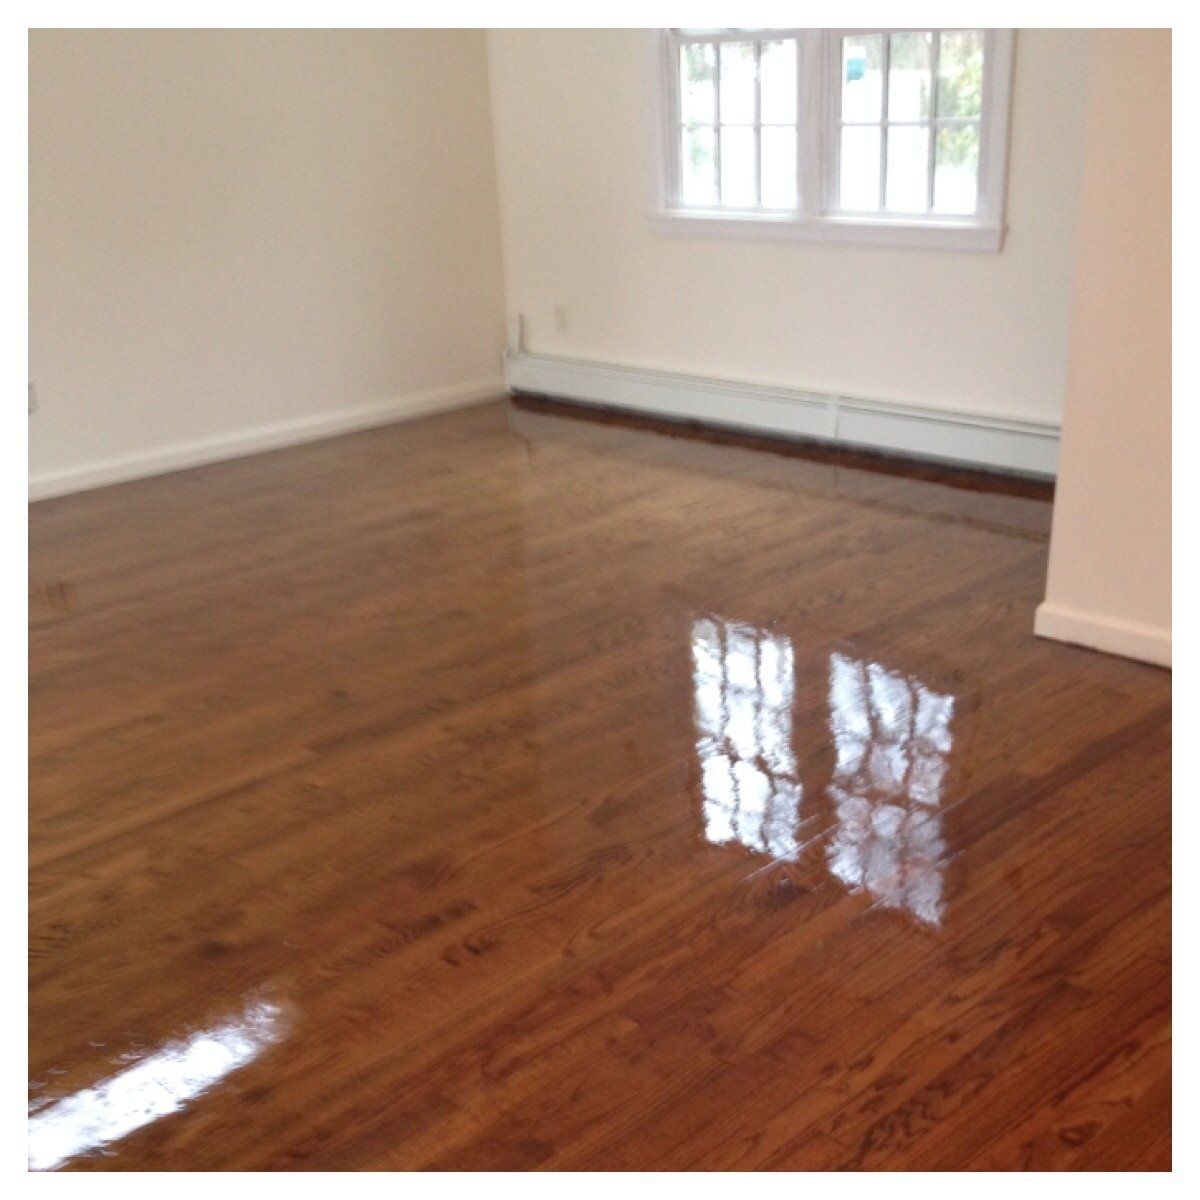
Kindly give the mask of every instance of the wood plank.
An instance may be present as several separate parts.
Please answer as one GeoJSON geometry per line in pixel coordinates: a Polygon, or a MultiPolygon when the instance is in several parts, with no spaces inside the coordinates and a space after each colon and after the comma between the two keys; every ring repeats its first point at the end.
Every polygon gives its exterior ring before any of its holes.
{"type": "Polygon", "coordinates": [[[30,1119],[38,1167],[82,1170],[437,1169],[1168,1169],[1170,1160],[1170,677],[1165,671],[1033,638],[1033,612],[1043,593],[1050,507],[1044,487],[734,438],[672,436],[643,423],[575,419],[545,406],[493,404],[31,506],[30,1119]]]}

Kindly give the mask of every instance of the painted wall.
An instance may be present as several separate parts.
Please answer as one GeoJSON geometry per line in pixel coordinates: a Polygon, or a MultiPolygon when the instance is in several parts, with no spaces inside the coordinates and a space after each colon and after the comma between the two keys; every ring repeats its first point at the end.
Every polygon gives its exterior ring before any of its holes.
{"type": "Polygon", "coordinates": [[[1052,535],[1047,597],[1038,614],[1039,633],[1167,664],[1171,656],[1171,361],[1171,48],[1169,31],[1116,30],[1097,32],[1081,202],[1064,429],[1052,535]]]}
{"type": "Polygon", "coordinates": [[[42,30],[30,34],[30,374],[40,407],[30,418],[31,483],[46,492],[163,465],[324,431],[487,390],[498,390],[504,331],[499,233],[484,35],[480,31],[346,30],[42,30]]]}
{"type": "Polygon", "coordinates": [[[900,402],[1043,420],[1059,420],[1065,387],[1067,325],[1085,101],[1093,35],[1088,31],[1022,31],[1017,35],[1008,198],[1009,239],[1000,254],[916,251],[677,236],[653,232],[648,224],[652,83],[644,31],[491,30],[489,40],[509,313],[527,314],[527,348],[537,352],[900,402]]]}

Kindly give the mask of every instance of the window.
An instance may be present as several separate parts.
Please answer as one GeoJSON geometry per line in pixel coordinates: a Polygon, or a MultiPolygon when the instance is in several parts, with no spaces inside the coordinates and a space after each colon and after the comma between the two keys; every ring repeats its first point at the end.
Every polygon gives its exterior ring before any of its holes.
{"type": "Polygon", "coordinates": [[[672,30],[661,36],[663,87],[661,189],[656,214],[658,226],[672,230],[741,231],[824,240],[987,249],[1000,248],[1012,33],[996,29],[843,31],[672,30]]]}

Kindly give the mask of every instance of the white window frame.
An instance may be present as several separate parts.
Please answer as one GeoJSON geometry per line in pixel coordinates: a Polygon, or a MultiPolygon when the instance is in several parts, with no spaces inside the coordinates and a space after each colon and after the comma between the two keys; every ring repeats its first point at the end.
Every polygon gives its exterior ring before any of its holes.
{"type": "MultiPolygon", "coordinates": [[[[903,32],[907,29],[846,29],[824,30],[802,29],[679,31],[652,31],[651,55],[656,79],[654,111],[654,189],[651,202],[651,223],[659,232],[791,239],[814,242],[983,251],[1000,251],[1003,241],[1014,30],[985,28],[977,211],[969,216],[845,213],[837,209],[842,37],[852,35],[903,32]],[[798,50],[798,206],[791,211],[684,206],[679,200],[681,170],[679,126],[679,47],[688,42],[719,42],[795,38],[798,50]]],[[[931,32],[953,31],[957,26],[931,32]]]]}

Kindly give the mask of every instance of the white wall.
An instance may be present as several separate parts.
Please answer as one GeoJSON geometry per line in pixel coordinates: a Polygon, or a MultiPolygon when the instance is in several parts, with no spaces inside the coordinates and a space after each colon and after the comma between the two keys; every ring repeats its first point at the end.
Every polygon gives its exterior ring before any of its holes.
{"type": "Polygon", "coordinates": [[[898,402],[1038,420],[1058,421],[1065,388],[1066,340],[1085,99],[1091,54],[1090,31],[1022,31],[1017,34],[1006,245],[1000,254],[933,252],[674,236],[648,228],[650,101],[645,31],[504,30],[488,32],[509,312],[527,314],[527,347],[535,352],[898,402]]]}
{"type": "Polygon", "coordinates": [[[1171,40],[1167,31],[1114,30],[1098,32],[1082,192],[1063,441],[1052,534],[1047,597],[1038,614],[1037,630],[1043,634],[1164,664],[1171,661],[1171,191],[1171,40]]]}
{"type": "Polygon", "coordinates": [[[29,421],[33,493],[45,494],[342,428],[500,388],[502,280],[484,35],[480,31],[66,30],[30,34],[30,371],[41,405],[29,421]]]}

